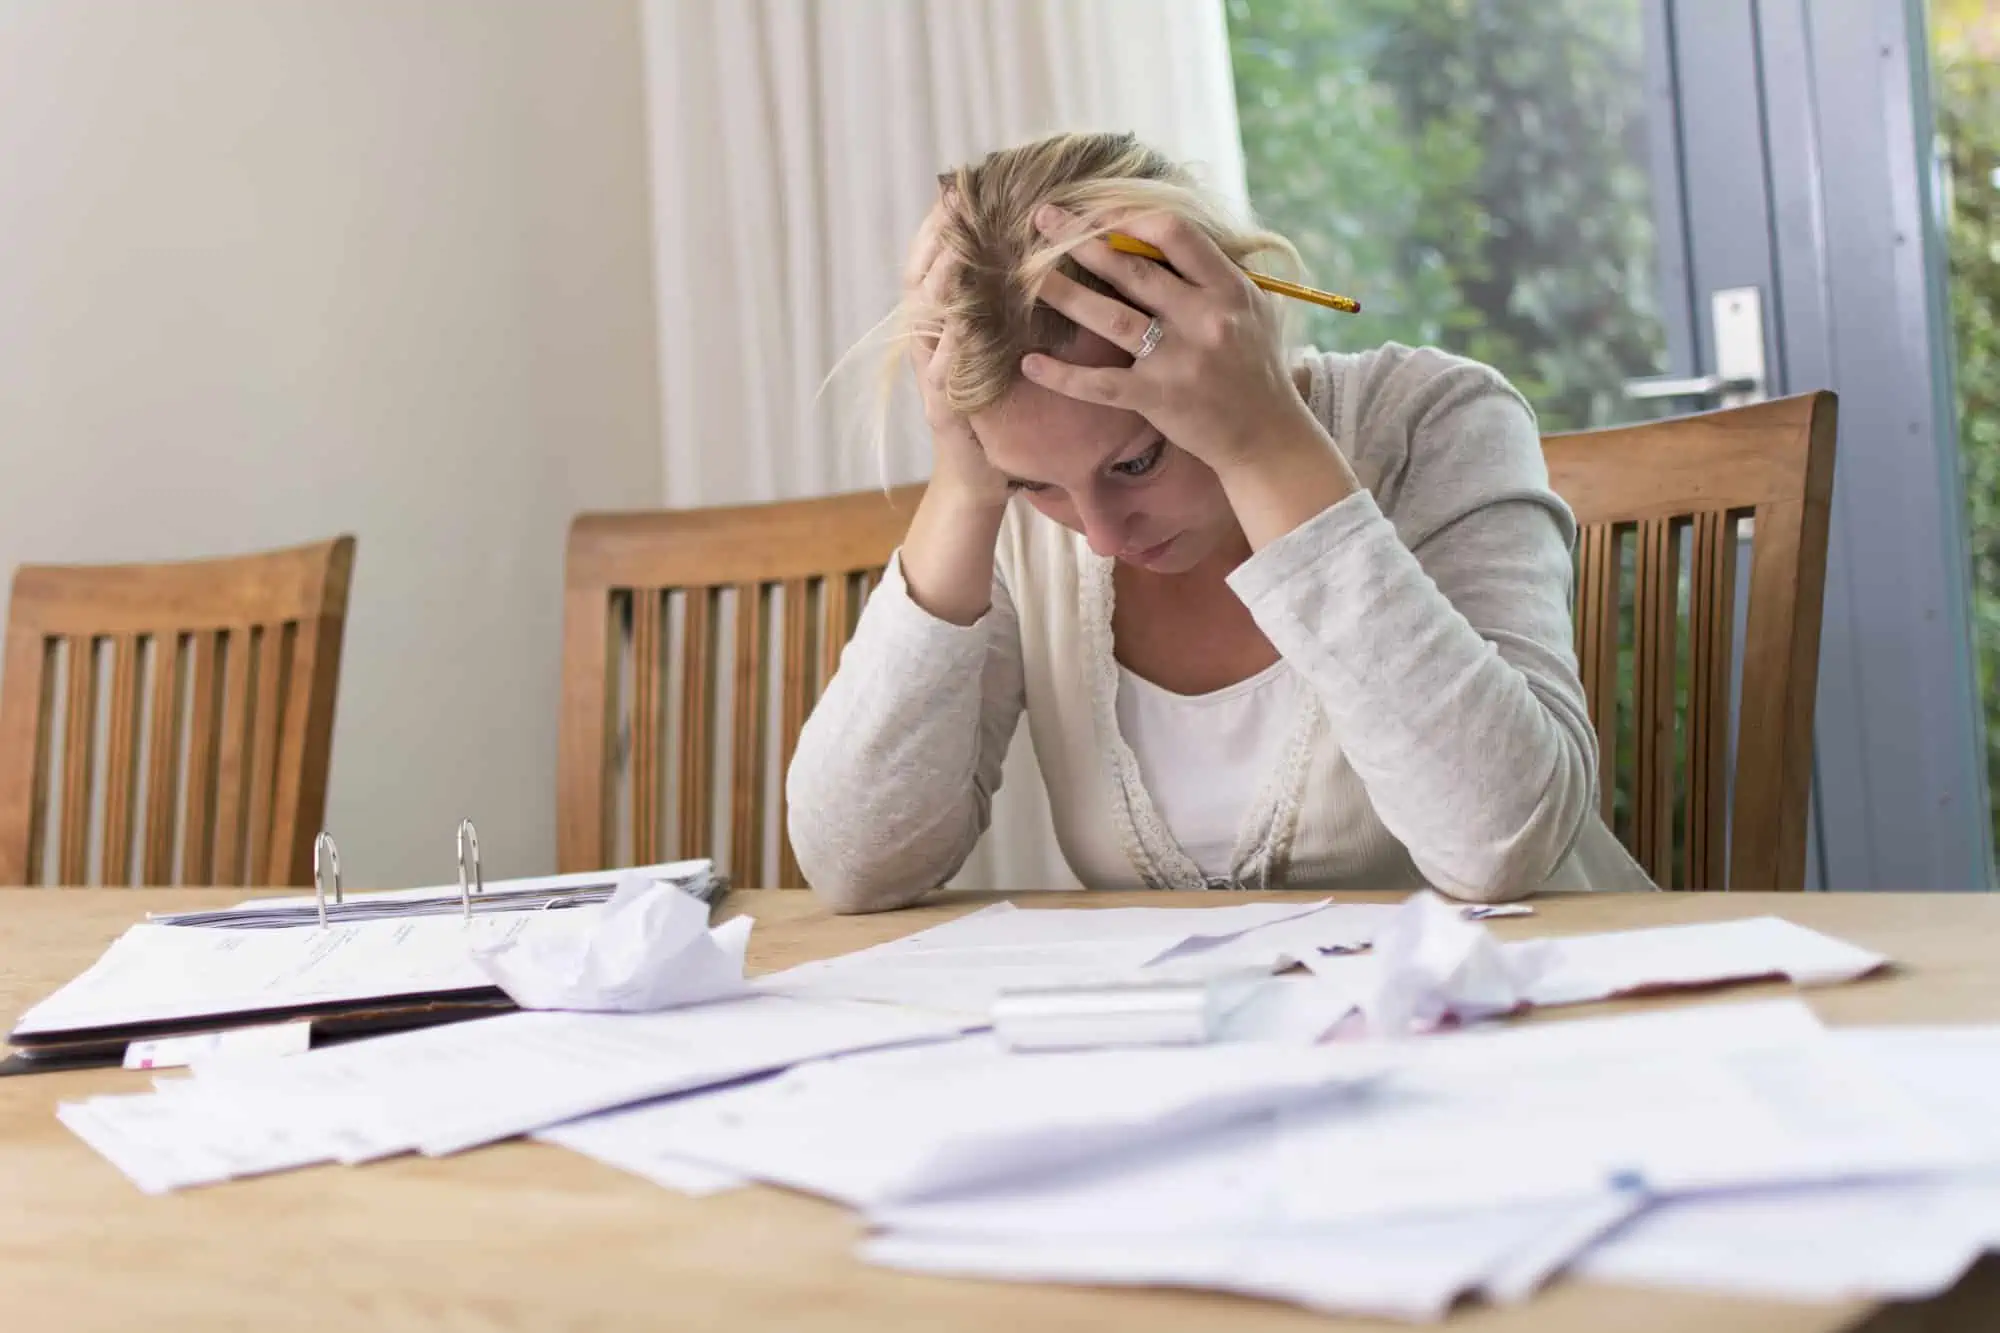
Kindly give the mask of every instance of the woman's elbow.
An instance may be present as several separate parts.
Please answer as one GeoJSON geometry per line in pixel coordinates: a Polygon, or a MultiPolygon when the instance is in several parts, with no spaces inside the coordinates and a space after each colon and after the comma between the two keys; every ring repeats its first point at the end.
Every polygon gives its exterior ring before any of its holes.
{"type": "Polygon", "coordinates": [[[1549,881],[1572,850],[1596,800],[1596,780],[1587,756],[1569,753],[1560,760],[1534,803],[1504,824],[1442,855],[1432,855],[1422,867],[1434,888],[1461,901],[1490,904],[1515,901],[1532,895],[1549,881]]]}

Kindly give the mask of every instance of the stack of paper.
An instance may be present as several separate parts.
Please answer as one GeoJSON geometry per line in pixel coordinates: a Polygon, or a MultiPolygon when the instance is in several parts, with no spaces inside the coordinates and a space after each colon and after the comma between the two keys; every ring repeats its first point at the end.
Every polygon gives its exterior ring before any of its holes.
{"type": "Polygon", "coordinates": [[[16,1038],[66,1030],[114,1028],[200,1017],[282,1010],[318,1004],[491,988],[495,984],[474,958],[474,951],[532,937],[587,935],[600,908],[584,907],[558,912],[507,914],[472,918],[418,917],[288,929],[240,930],[141,923],[130,928],[85,972],[24,1014],[14,1030],[16,1038]]]}

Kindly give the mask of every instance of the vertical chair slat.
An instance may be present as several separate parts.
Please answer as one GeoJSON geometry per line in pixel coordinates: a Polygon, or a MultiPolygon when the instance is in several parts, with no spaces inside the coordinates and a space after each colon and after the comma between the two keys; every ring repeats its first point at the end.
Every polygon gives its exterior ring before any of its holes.
{"type": "Polygon", "coordinates": [[[245,751],[256,682],[255,630],[240,626],[227,632],[222,667],[222,709],[219,733],[212,867],[214,883],[230,885],[242,884],[243,872],[245,789],[248,768],[245,751]]]}
{"type": "Polygon", "coordinates": [[[765,714],[768,704],[766,665],[768,584],[743,582],[735,587],[735,648],[733,666],[732,780],[730,858],[728,869],[735,884],[763,884],[765,714]]]}
{"type": "Polygon", "coordinates": [[[1635,613],[1635,747],[1636,751],[1634,855],[1658,884],[1672,882],[1675,787],[1675,645],[1678,614],[1678,531],[1673,519],[1651,519],[1639,525],[1636,566],[1635,613]]]}
{"type": "Polygon", "coordinates": [[[277,761],[282,739],[281,701],[286,697],[294,626],[278,623],[263,627],[258,634],[257,694],[252,706],[249,737],[250,769],[248,783],[245,882],[254,884],[268,880],[273,805],[276,794],[277,761]]]}
{"type": "Polygon", "coordinates": [[[130,885],[139,749],[137,739],[141,723],[141,635],[125,634],[113,638],[113,665],[104,784],[105,800],[100,880],[104,885],[130,885]]]}
{"type": "Polygon", "coordinates": [[[679,856],[684,859],[708,855],[711,842],[712,721],[711,713],[716,665],[715,633],[717,589],[699,586],[687,589],[684,618],[683,647],[681,765],[679,784],[679,856]]]}
{"type": "Polygon", "coordinates": [[[222,631],[207,631],[194,635],[192,694],[189,727],[190,736],[186,784],[187,796],[181,877],[182,883],[201,884],[211,883],[216,839],[213,817],[218,795],[218,760],[227,638],[222,631]]]}
{"type": "Polygon", "coordinates": [[[70,638],[66,700],[65,747],[63,774],[65,792],[60,827],[59,880],[63,884],[80,885],[87,883],[97,705],[97,639],[89,634],[70,638]]]}
{"type": "Polygon", "coordinates": [[[632,858],[635,864],[651,864],[658,860],[662,810],[659,777],[665,723],[661,714],[663,652],[661,647],[664,593],[656,589],[639,588],[632,591],[633,698],[630,742],[632,858]]]}
{"type": "Polygon", "coordinates": [[[185,637],[175,631],[153,636],[153,667],[146,807],[144,829],[141,882],[152,886],[172,883],[178,809],[178,778],[183,719],[182,688],[185,637]]]}
{"type": "Polygon", "coordinates": [[[1689,628],[1690,644],[1687,757],[1688,788],[1685,815],[1686,887],[1693,889],[1724,888],[1727,815],[1728,724],[1733,646],[1736,548],[1736,525],[1731,515],[1711,510],[1695,517],[1691,547],[1689,628]]]}

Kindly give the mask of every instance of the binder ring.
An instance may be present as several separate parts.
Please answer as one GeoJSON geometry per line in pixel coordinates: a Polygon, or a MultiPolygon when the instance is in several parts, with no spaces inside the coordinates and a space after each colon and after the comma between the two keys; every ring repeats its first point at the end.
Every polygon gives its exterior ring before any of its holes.
{"type": "Polygon", "coordinates": [[[483,894],[483,880],[481,872],[476,831],[471,821],[467,819],[461,821],[457,835],[457,850],[462,909],[464,917],[469,920],[471,913],[471,898],[474,893],[483,894]]]}
{"type": "Polygon", "coordinates": [[[322,830],[316,837],[313,849],[313,875],[319,927],[327,925],[326,888],[326,874],[332,874],[333,900],[337,907],[342,900],[338,852],[331,834],[322,830]]]}

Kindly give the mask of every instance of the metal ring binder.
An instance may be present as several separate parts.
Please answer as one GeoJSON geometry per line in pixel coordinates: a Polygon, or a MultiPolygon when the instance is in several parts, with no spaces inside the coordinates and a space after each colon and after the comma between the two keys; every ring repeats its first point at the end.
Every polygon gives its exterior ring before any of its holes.
{"type": "Polygon", "coordinates": [[[460,891],[463,914],[468,921],[471,915],[471,895],[476,892],[483,895],[483,879],[481,874],[476,831],[470,819],[464,819],[458,828],[457,845],[460,891]],[[468,876],[468,853],[470,858],[468,876]]]}
{"type": "Polygon", "coordinates": [[[342,901],[338,852],[331,834],[322,830],[316,837],[313,850],[313,876],[319,927],[324,927],[327,923],[325,876],[329,868],[332,878],[334,903],[338,906],[342,901]]]}

